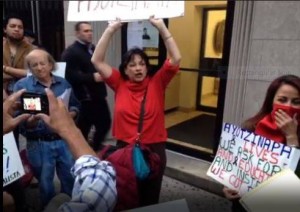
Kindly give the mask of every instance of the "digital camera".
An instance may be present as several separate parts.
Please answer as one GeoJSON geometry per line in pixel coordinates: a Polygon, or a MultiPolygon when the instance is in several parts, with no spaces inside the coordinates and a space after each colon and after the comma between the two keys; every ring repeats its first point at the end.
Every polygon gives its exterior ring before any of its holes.
{"type": "Polygon", "coordinates": [[[26,92],[22,94],[21,99],[22,109],[23,113],[37,114],[40,113],[49,114],[49,104],[47,96],[45,94],[41,94],[29,92],[26,92]]]}

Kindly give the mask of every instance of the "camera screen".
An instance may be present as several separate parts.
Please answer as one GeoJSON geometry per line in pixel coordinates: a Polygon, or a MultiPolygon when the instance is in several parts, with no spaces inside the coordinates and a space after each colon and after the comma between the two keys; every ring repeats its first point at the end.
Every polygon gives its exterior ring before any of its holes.
{"type": "Polygon", "coordinates": [[[35,111],[40,111],[42,110],[41,105],[41,98],[39,97],[27,97],[23,99],[23,104],[24,110],[35,111]]]}

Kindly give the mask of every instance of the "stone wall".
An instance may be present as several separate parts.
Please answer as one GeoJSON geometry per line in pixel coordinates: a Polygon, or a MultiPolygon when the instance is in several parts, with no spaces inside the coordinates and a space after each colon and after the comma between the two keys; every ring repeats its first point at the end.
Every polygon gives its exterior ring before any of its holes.
{"type": "Polygon", "coordinates": [[[300,75],[300,2],[294,1],[241,1],[236,3],[230,58],[224,114],[224,121],[239,124],[245,119],[255,114],[260,108],[264,99],[267,87],[272,80],[281,75],[288,74],[300,75]]]}

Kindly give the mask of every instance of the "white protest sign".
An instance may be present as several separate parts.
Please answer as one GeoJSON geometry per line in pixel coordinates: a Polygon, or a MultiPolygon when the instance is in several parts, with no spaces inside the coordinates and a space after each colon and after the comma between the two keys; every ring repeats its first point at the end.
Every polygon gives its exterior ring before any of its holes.
{"type": "Polygon", "coordinates": [[[56,70],[54,71],[53,72],[54,75],[59,76],[63,78],[65,78],[66,64],[66,62],[56,62],[56,70]]]}
{"type": "Polygon", "coordinates": [[[63,93],[59,96],[57,97],[61,98],[67,109],[68,107],[69,109],[69,102],[71,94],[72,89],[70,88],[67,89],[63,92],[65,93],[63,93]]]}
{"type": "Polygon", "coordinates": [[[235,125],[227,123],[223,123],[220,141],[217,153],[207,173],[207,175],[211,177],[226,186],[230,188],[238,191],[241,196],[256,187],[261,183],[273,175],[280,172],[283,168],[290,168],[291,170],[295,170],[300,157],[300,150],[271,140],[247,131],[235,125]]]}
{"type": "Polygon", "coordinates": [[[13,182],[21,177],[25,174],[23,166],[20,157],[16,144],[13,133],[12,132],[3,136],[3,187],[13,182]]]}
{"type": "Polygon", "coordinates": [[[157,18],[168,18],[182,16],[184,15],[184,1],[69,1],[67,21],[105,21],[116,20],[116,18],[119,18],[123,21],[132,21],[136,20],[149,19],[150,16],[153,15],[157,18]]]}

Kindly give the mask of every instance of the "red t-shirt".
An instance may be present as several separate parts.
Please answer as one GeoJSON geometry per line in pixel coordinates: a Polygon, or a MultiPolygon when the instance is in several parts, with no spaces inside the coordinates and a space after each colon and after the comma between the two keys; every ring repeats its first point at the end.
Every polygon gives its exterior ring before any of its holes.
{"type": "Polygon", "coordinates": [[[139,83],[131,82],[122,78],[120,72],[113,68],[112,75],[104,81],[115,91],[115,104],[113,122],[113,135],[116,139],[131,143],[137,138],[138,123],[140,112],[141,103],[146,89],[148,87],[145,106],[145,110],[141,140],[141,142],[146,144],[162,142],[167,140],[167,133],[165,128],[164,113],[164,100],[166,87],[171,80],[179,70],[179,65],[172,66],[167,59],[162,67],[158,70],[154,76],[145,78],[143,82],[139,83]]]}

